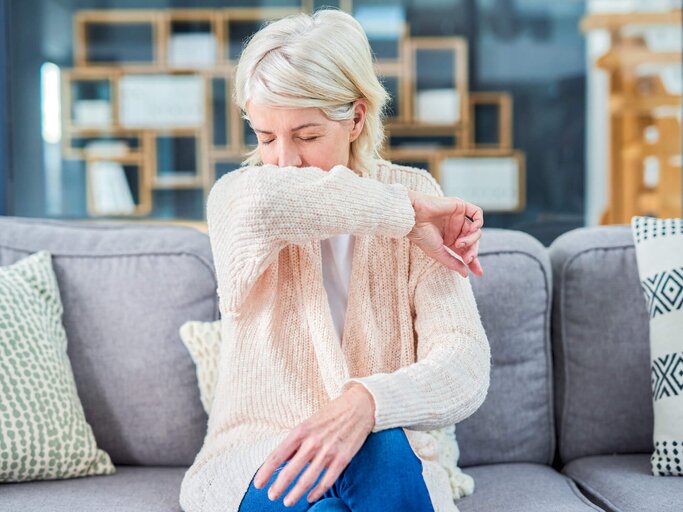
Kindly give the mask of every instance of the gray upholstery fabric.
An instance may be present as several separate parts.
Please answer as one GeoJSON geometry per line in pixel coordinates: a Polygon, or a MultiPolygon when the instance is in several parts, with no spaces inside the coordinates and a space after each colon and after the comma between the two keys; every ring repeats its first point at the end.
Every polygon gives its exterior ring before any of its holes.
{"type": "Polygon", "coordinates": [[[217,319],[216,284],[208,236],[194,229],[182,226],[81,224],[74,221],[0,217],[0,265],[8,265],[40,249],[51,251],[64,309],[64,323],[68,340],[68,352],[80,397],[99,446],[109,453],[114,464],[169,465],[191,465],[203,441],[207,418],[200,403],[194,364],[177,333],[180,325],[188,319],[209,321],[217,319]]]}
{"type": "Polygon", "coordinates": [[[633,241],[629,225],[577,229],[558,237],[549,248],[554,282],[553,333],[556,409],[559,456],[564,463],[580,457],[616,453],[645,453],[653,450],[653,411],[651,395],[649,348],[649,327],[645,300],[639,284],[633,241]]]}
{"type": "Polygon", "coordinates": [[[456,425],[456,434],[461,452],[460,464],[466,466],[503,462],[532,462],[551,464],[555,448],[550,341],[551,274],[547,250],[534,238],[521,232],[488,228],[483,230],[480,246],[480,259],[484,272],[484,277],[470,276],[478,307],[491,346],[492,356],[491,386],[485,402],[474,414],[456,425]]]}
{"type": "MultiPolygon", "coordinates": [[[[178,496],[180,483],[187,467],[150,467],[118,466],[116,475],[80,478],[60,481],[44,481],[15,484],[4,484],[0,493],[0,509],[4,512],[69,512],[85,510],[96,510],[102,512],[167,512],[180,511],[178,496]]],[[[478,511],[535,512],[583,512],[600,510],[579,493],[573,483],[569,479],[546,466],[523,463],[511,463],[468,468],[476,482],[475,493],[456,502],[460,512],[478,511]]]]}
{"type": "Polygon", "coordinates": [[[6,484],[0,485],[0,510],[4,512],[72,512],[82,511],[99,512],[182,512],[178,501],[180,485],[187,467],[163,467],[117,466],[117,471],[114,475],[95,476],[63,480],[52,480],[6,484]]]}
{"type": "Polygon", "coordinates": [[[513,463],[482,466],[467,468],[475,481],[475,490],[473,494],[455,502],[460,512],[492,512],[496,511],[515,512],[572,512],[601,510],[582,495],[571,480],[547,466],[524,463],[513,463]]]}
{"type": "Polygon", "coordinates": [[[627,455],[617,455],[595,456],[576,459],[563,468],[563,473],[575,480],[583,491],[589,495],[591,499],[608,510],[622,512],[640,512],[645,511],[668,512],[680,512],[683,508],[683,478],[670,476],[665,477],[655,476],[651,473],[650,454],[629,454],[627,455]]]}

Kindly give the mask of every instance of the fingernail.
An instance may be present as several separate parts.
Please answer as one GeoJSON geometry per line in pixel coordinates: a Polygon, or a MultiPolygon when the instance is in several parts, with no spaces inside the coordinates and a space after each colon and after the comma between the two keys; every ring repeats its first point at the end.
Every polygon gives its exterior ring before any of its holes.
{"type": "Polygon", "coordinates": [[[286,498],[283,503],[284,503],[285,506],[289,507],[292,503],[293,500],[290,498],[286,498]]]}

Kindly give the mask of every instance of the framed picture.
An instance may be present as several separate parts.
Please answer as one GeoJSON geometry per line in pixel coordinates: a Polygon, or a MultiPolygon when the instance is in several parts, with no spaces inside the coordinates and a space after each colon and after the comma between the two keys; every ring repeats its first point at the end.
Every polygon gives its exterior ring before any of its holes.
{"type": "Polygon", "coordinates": [[[119,81],[119,123],[124,128],[199,128],[204,124],[205,116],[205,104],[206,98],[204,80],[201,75],[169,74],[134,74],[130,73],[122,76],[119,81]]]}
{"type": "Polygon", "coordinates": [[[525,159],[523,153],[518,151],[507,152],[491,150],[487,152],[480,151],[475,153],[466,151],[450,152],[444,152],[440,154],[438,173],[438,180],[446,196],[456,196],[480,206],[484,211],[515,212],[522,211],[525,206],[525,159]]]}

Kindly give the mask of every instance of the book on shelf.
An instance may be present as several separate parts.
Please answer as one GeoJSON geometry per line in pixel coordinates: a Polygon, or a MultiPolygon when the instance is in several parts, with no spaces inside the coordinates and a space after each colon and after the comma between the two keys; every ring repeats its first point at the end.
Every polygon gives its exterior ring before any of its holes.
{"type": "Polygon", "coordinates": [[[135,206],[131,190],[125,175],[125,171],[122,164],[118,162],[102,160],[93,162],[92,161],[90,170],[93,207],[96,212],[100,214],[130,214],[134,212],[135,206]]]}

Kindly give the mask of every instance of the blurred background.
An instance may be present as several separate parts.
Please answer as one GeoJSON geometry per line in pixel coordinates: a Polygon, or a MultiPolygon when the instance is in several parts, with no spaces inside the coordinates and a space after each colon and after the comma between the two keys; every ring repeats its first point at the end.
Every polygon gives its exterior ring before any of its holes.
{"type": "Polygon", "coordinates": [[[0,0],[0,214],[99,221],[183,223],[205,229],[205,201],[212,184],[223,174],[237,169],[255,138],[231,102],[232,71],[246,39],[267,22],[292,13],[334,7],[352,13],[366,29],[375,57],[377,72],[393,97],[386,121],[388,135],[383,158],[430,170],[447,194],[462,197],[484,208],[486,226],[516,229],[530,233],[547,246],[562,233],[580,226],[629,223],[631,216],[683,217],[681,154],[681,0],[298,0],[231,1],[127,0],[0,0]]]}

